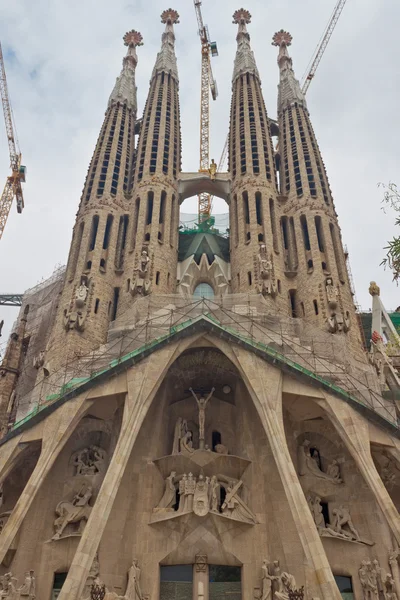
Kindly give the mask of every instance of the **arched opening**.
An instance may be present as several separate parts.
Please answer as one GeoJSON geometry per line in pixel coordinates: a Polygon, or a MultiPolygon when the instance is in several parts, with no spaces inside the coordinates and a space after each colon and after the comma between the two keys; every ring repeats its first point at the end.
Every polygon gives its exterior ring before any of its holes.
{"type": "Polygon", "coordinates": [[[214,291],[211,285],[205,282],[202,282],[197,285],[193,293],[193,297],[195,298],[199,298],[212,299],[215,297],[214,291]]]}

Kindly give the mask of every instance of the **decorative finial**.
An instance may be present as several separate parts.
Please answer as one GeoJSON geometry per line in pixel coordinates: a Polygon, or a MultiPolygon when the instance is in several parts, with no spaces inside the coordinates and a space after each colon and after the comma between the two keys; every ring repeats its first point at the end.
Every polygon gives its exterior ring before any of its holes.
{"type": "Polygon", "coordinates": [[[379,296],[380,294],[380,289],[378,285],[373,281],[370,282],[369,292],[371,296],[379,296]]]}
{"type": "Polygon", "coordinates": [[[251,21],[251,15],[249,11],[243,8],[236,10],[233,15],[233,24],[249,24],[251,21]]]}
{"type": "Polygon", "coordinates": [[[288,32],[282,29],[281,30],[275,33],[273,37],[272,45],[281,47],[280,46],[283,44],[287,45],[285,46],[290,46],[292,42],[292,35],[288,32]]]}
{"type": "Polygon", "coordinates": [[[139,32],[135,30],[131,30],[124,35],[123,40],[125,45],[131,47],[135,47],[142,46],[143,44],[143,38],[140,32],[139,32]]]}
{"type": "Polygon", "coordinates": [[[168,9],[163,11],[161,15],[161,22],[165,24],[175,24],[179,23],[179,15],[177,11],[171,8],[168,9]]]}

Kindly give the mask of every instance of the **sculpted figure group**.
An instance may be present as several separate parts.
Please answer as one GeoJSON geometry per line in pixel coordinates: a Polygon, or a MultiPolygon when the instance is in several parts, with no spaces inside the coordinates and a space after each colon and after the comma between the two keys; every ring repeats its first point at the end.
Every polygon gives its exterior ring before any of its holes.
{"type": "Polygon", "coordinates": [[[191,473],[177,476],[176,472],[172,471],[165,481],[165,487],[163,495],[158,505],[153,509],[153,513],[182,513],[193,512],[199,516],[204,516],[210,512],[218,513],[236,520],[253,524],[257,522],[256,517],[248,507],[239,494],[244,482],[220,475],[214,475],[210,478],[201,474],[197,478],[191,473]],[[221,488],[225,489],[225,499],[221,503],[221,488]],[[179,499],[177,502],[177,494],[179,499]]]}
{"type": "Polygon", "coordinates": [[[297,590],[295,578],[289,572],[281,571],[279,561],[273,561],[272,563],[264,559],[262,569],[262,585],[261,600],[290,600],[290,596],[295,593],[297,593],[296,597],[300,599],[304,598],[304,589],[297,590]]]}
{"type": "Polygon", "coordinates": [[[89,598],[84,600],[97,600],[100,598],[104,600],[145,600],[145,598],[142,594],[140,583],[140,577],[141,571],[138,564],[138,560],[134,559],[131,567],[128,572],[128,581],[126,590],[124,595],[121,596],[112,591],[109,591],[99,577],[96,578],[91,586],[89,598]]]}
{"type": "Polygon", "coordinates": [[[104,472],[106,464],[106,452],[101,448],[95,445],[92,445],[79,451],[73,456],[73,463],[75,467],[75,475],[95,475],[98,473],[104,472]]]}
{"type": "Polygon", "coordinates": [[[304,440],[302,444],[299,446],[298,453],[298,460],[299,474],[300,476],[309,475],[313,475],[318,478],[326,480],[336,484],[342,484],[339,463],[334,459],[328,467],[326,472],[323,471],[320,466],[317,453],[311,454],[311,444],[309,440],[304,440]]]}
{"type": "Polygon", "coordinates": [[[396,592],[395,581],[390,573],[384,574],[378,560],[370,561],[363,560],[359,571],[359,577],[363,592],[364,600],[398,600],[398,596],[396,592]]]}
{"type": "Polygon", "coordinates": [[[349,509],[342,505],[332,510],[333,520],[333,524],[326,524],[321,503],[321,498],[315,494],[315,496],[309,495],[307,499],[314,520],[319,532],[322,537],[334,537],[361,542],[359,534],[352,521],[349,509]]]}
{"type": "Polygon", "coordinates": [[[24,582],[19,588],[17,578],[13,577],[12,573],[10,572],[0,577],[0,598],[6,600],[21,600],[25,598],[27,600],[34,600],[36,596],[36,582],[34,572],[35,571],[31,570],[25,573],[24,582]]]}
{"type": "Polygon", "coordinates": [[[76,289],[72,308],[69,312],[66,308],[64,312],[64,326],[67,331],[75,329],[82,332],[84,329],[87,313],[87,305],[89,297],[90,281],[85,275],[82,275],[80,284],[76,289]]]}
{"type": "Polygon", "coordinates": [[[54,523],[55,533],[52,539],[56,540],[60,539],[67,525],[72,524],[78,524],[78,529],[76,533],[80,534],[82,531],[90,515],[92,508],[89,504],[89,502],[93,494],[93,490],[91,486],[84,487],[77,493],[76,493],[72,501],[63,501],[59,502],[55,510],[57,517],[54,523]]]}

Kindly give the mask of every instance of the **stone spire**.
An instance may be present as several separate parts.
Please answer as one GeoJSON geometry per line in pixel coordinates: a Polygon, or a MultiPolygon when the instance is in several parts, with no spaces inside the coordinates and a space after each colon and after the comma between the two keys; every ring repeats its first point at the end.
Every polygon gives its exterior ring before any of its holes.
{"type": "Polygon", "coordinates": [[[154,68],[152,74],[153,79],[158,73],[163,72],[171,75],[178,84],[179,81],[176,56],[175,53],[175,37],[173,25],[179,23],[179,15],[176,10],[169,8],[161,13],[161,22],[167,25],[162,36],[162,46],[160,51],[157,56],[154,68]]]}
{"type": "Polygon", "coordinates": [[[135,72],[138,61],[135,47],[143,45],[142,36],[139,32],[132,30],[126,33],[123,39],[125,44],[128,48],[127,54],[123,60],[123,67],[120,75],[117,79],[113,90],[110,96],[108,104],[108,108],[117,103],[124,105],[136,112],[137,108],[137,89],[135,83],[135,72]]]}
{"type": "Polygon", "coordinates": [[[20,372],[20,364],[23,353],[24,339],[29,309],[29,304],[25,308],[16,330],[11,335],[0,369],[0,436],[4,435],[7,431],[8,418],[12,410],[13,406],[12,400],[15,395],[15,388],[20,372]]]}
{"type": "Polygon", "coordinates": [[[245,73],[253,73],[260,81],[260,78],[253,51],[251,50],[250,41],[250,35],[248,34],[246,25],[251,22],[251,14],[245,9],[241,8],[241,9],[236,10],[233,16],[233,23],[238,25],[238,33],[236,38],[237,42],[237,50],[234,65],[232,84],[241,75],[245,73]]]}
{"type": "Polygon", "coordinates": [[[293,69],[293,64],[287,48],[291,45],[292,39],[292,35],[282,29],[274,35],[272,44],[279,47],[278,63],[280,70],[280,82],[278,88],[278,113],[296,102],[307,109],[305,97],[301,90],[299,82],[296,78],[293,69]]]}

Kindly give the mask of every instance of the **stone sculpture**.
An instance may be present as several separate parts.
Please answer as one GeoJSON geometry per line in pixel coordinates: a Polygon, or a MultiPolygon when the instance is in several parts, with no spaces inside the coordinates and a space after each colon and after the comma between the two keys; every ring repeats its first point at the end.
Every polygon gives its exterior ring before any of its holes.
{"type": "Polygon", "coordinates": [[[333,530],[337,533],[356,540],[360,540],[360,537],[352,522],[351,516],[348,508],[342,505],[338,508],[333,510],[334,520],[333,526],[333,530]]]}
{"type": "Polygon", "coordinates": [[[259,253],[257,259],[258,264],[259,284],[259,291],[264,295],[270,295],[274,297],[276,295],[277,291],[276,285],[274,279],[273,260],[272,255],[268,258],[265,244],[260,243],[259,248],[259,253]]]}
{"type": "Polygon", "coordinates": [[[106,464],[106,459],[107,455],[105,451],[96,445],[91,445],[91,446],[83,449],[74,454],[72,459],[75,469],[75,475],[95,475],[104,472],[106,464]]]}
{"type": "Polygon", "coordinates": [[[279,561],[274,561],[271,565],[268,561],[264,559],[262,569],[262,587],[261,600],[300,600],[304,598],[304,587],[298,590],[296,588],[296,583],[295,579],[290,573],[280,570],[279,561]]]}
{"type": "Polygon", "coordinates": [[[218,167],[213,158],[209,167],[209,172],[211,180],[215,180],[218,167]]]}
{"type": "Polygon", "coordinates": [[[181,451],[181,441],[185,436],[186,432],[188,431],[187,427],[187,423],[186,419],[179,417],[175,425],[174,434],[173,446],[172,450],[172,454],[179,454],[181,451]]]}
{"type": "Polygon", "coordinates": [[[45,351],[43,350],[41,350],[38,355],[35,356],[33,360],[33,364],[34,368],[39,369],[44,365],[45,357],[45,351]]]}
{"type": "Polygon", "coordinates": [[[165,480],[165,488],[164,493],[157,507],[153,508],[153,512],[159,512],[161,511],[166,512],[173,511],[173,508],[172,508],[176,501],[176,490],[174,481],[175,481],[176,472],[172,471],[169,476],[165,480]]]}
{"type": "Polygon", "coordinates": [[[344,316],[339,309],[339,292],[337,287],[335,287],[331,277],[327,277],[325,281],[325,288],[328,306],[329,315],[327,319],[328,330],[332,333],[344,332],[345,333],[349,331],[350,327],[350,316],[347,310],[344,316]]]}
{"type": "Polygon", "coordinates": [[[21,597],[25,597],[31,599],[35,598],[35,586],[36,584],[34,572],[35,571],[31,570],[25,573],[24,583],[18,590],[21,597]]]}
{"type": "Polygon", "coordinates": [[[249,523],[257,523],[257,519],[238,494],[238,492],[243,483],[241,480],[234,483],[229,484],[226,489],[226,495],[225,500],[221,507],[221,511],[224,515],[237,520],[249,523]]]}
{"type": "Polygon", "coordinates": [[[205,410],[209,401],[211,398],[215,390],[214,386],[206,399],[201,393],[199,398],[192,388],[189,388],[192,394],[195,399],[198,406],[199,416],[199,448],[204,450],[205,438],[205,410]]]}
{"type": "Polygon", "coordinates": [[[133,282],[130,287],[130,291],[133,296],[138,294],[144,296],[150,294],[151,285],[149,269],[150,258],[149,258],[147,250],[143,249],[141,253],[140,257],[136,257],[136,266],[134,270],[134,278],[133,282]]]}
{"type": "Polygon", "coordinates": [[[378,560],[374,560],[373,562],[363,560],[359,570],[359,578],[363,590],[364,600],[377,600],[379,596],[379,589],[381,589],[383,594],[383,583],[381,577],[381,571],[378,560]]]}
{"type": "Polygon", "coordinates": [[[321,499],[320,497],[316,496],[313,498],[312,496],[308,496],[307,500],[315,523],[318,529],[322,529],[326,526],[324,517],[322,512],[321,499]]]}
{"type": "Polygon", "coordinates": [[[333,461],[331,465],[328,468],[327,473],[324,473],[319,466],[316,461],[311,455],[309,440],[305,440],[299,447],[298,454],[298,459],[299,475],[312,475],[329,481],[336,484],[342,483],[342,480],[340,476],[340,470],[337,461],[333,461]]]}
{"type": "Polygon", "coordinates": [[[36,583],[34,571],[30,570],[25,573],[23,586],[18,587],[18,580],[13,576],[11,572],[6,573],[5,575],[0,577],[0,598],[6,600],[20,600],[20,598],[25,598],[29,600],[34,600],[36,596],[36,583]]]}
{"type": "Polygon", "coordinates": [[[195,491],[193,499],[193,511],[196,515],[201,516],[205,516],[209,511],[209,478],[204,479],[204,477],[201,473],[196,483],[195,491]]]}
{"type": "Polygon", "coordinates": [[[222,514],[227,517],[251,524],[257,523],[256,517],[238,494],[244,482],[221,475],[214,475],[210,478],[200,474],[196,480],[192,473],[179,475],[174,471],[165,479],[165,490],[160,502],[153,510],[154,514],[171,513],[188,513],[193,512],[198,516],[206,516],[210,511],[217,514],[222,514]],[[221,507],[221,487],[225,487],[226,493],[225,499],[221,507]],[[179,499],[177,504],[176,492],[178,489],[179,499]]]}
{"type": "Polygon", "coordinates": [[[85,275],[81,277],[81,281],[75,292],[75,296],[73,304],[73,308],[68,312],[67,308],[64,312],[64,326],[67,331],[75,329],[79,331],[83,331],[87,315],[88,303],[90,287],[91,287],[90,280],[85,275]]]}
{"type": "Polygon", "coordinates": [[[134,559],[131,567],[128,573],[128,581],[127,588],[125,594],[125,600],[142,600],[142,595],[140,585],[140,575],[141,571],[138,565],[138,560],[134,559]]]}
{"type": "Polygon", "coordinates": [[[385,600],[398,600],[398,598],[395,587],[395,582],[393,578],[390,573],[388,573],[384,581],[384,594],[385,600]]]}
{"type": "Polygon", "coordinates": [[[74,496],[73,502],[65,501],[61,501],[57,506],[55,510],[57,517],[54,523],[55,533],[52,538],[54,541],[60,539],[67,525],[78,523],[79,527],[77,533],[80,534],[91,513],[92,507],[88,505],[93,493],[92,487],[88,485],[87,489],[83,488],[74,496]]]}

